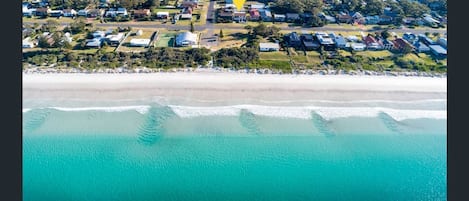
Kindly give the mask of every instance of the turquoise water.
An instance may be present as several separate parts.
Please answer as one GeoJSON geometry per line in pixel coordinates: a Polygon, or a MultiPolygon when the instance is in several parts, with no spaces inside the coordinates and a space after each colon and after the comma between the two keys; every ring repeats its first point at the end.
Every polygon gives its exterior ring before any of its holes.
{"type": "Polygon", "coordinates": [[[83,111],[68,111],[53,109],[34,109],[23,113],[23,193],[25,201],[40,200],[140,200],[316,200],[446,200],[446,119],[422,118],[395,120],[395,116],[382,113],[376,116],[356,116],[328,119],[315,112],[311,112],[311,118],[283,118],[276,116],[261,116],[244,109],[234,115],[214,115],[181,117],[181,112],[167,107],[153,107],[144,112],[134,110],[116,111],[87,110],[83,111]]]}

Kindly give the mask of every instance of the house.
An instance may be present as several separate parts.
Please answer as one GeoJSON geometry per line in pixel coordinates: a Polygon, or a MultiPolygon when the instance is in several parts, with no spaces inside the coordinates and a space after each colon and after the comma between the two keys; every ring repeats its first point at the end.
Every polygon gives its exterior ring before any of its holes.
{"type": "Polygon", "coordinates": [[[87,17],[91,18],[95,18],[103,16],[105,11],[102,9],[90,9],[88,12],[87,17]]]}
{"type": "Polygon", "coordinates": [[[90,10],[86,9],[81,9],[83,10],[79,10],[77,14],[79,16],[83,16],[84,17],[88,16],[88,11],[90,10]]]}
{"type": "Polygon", "coordinates": [[[150,39],[137,39],[135,38],[130,40],[130,44],[129,45],[133,47],[147,47],[150,43],[150,39]]]}
{"type": "Polygon", "coordinates": [[[286,15],[282,14],[273,14],[274,21],[279,22],[284,22],[286,19],[286,15]]]}
{"type": "Polygon", "coordinates": [[[191,20],[192,18],[192,14],[180,14],[180,15],[179,19],[184,20],[191,20]]]}
{"type": "Polygon", "coordinates": [[[66,17],[75,17],[77,15],[77,11],[76,11],[73,9],[64,9],[63,12],[63,16],[66,17]]]}
{"type": "Polygon", "coordinates": [[[384,15],[380,15],[382,16],[379,16],[379,20],[378,24],[379,24],[383,25],[392,23],[393,17],[388,16],[384,15]]]}
{"type": "Polygon", "coordinates": [[[264,52],[275,51],[279,51],[280,47],[278,43],[259,43],[259,51],[264,52]]]}
{"type": "Polygon", "coordinates": [[[312,18],[313,16],[314,15],[310,12],[307,12],[307,11],[303,13],[299,16],[305,21],[306,21],[312,18]]]}
{"type": "Polygon", "coordinates": [[[101,39],[99,38],[95,38],[93,39],[87,40],[86,47],[93,48],[100,48],[102,43],[101,39]]]}
{"type": "Polygon", "coordinates": [[[393,9],[389,7],[385,7],[383,11],[383,13],[384,15],[392,18],[397,17],[397,13],[392,10],[393,9]]]}
{"type": "Polygon", "coordinates": [[[438,44],[446,48],[447,48],[447,39],[445,38],[439,38],[437,42],[438,44]]]}
{"type": "Polygon", "coordinates": [[[180,8],[191,8],[191,9],[199,7],[198,6],[198,2],[191,1],[185,0],[187,1],[182,2],[180,6],[180,8]]]}
{"type": "Polygon", "coordinates": [[[403,18],[402,22],[407,25],[412,25],[417,23],[417,19],[412,17],[407,17],[403,18]]]}
{"type": "Polygon", "coordinates": [[[265,9],[260,11],[261,18],[263,21],[270,22],[272,21],[272,14],[270,10],[265,9]]]}
{"type": "Polygon", "coordinates": [[[379,41],[381,42],[383,49],[388,50],[392,50],[394,48],[394,44],[388,40],[386,39],[380,39],[379,41]]]}
{"type": "Polygon", "coordinates": [[[365,24],[378,24],[380,21],[380,17],[376,15],[374,16],[366,16],[365,19],[365,24]]]}
{"type": "Polygon", "coordinates": [[[365,24],[366,22],[364,16],[359,12],[355,12],[355,13],[351,15],[353,22],[359,24],[365,24]]]}
{"type": "Polygon", "coordinates": [[[258,10],[259,9],[250,9],[249,12],[249,20],[253,21],[257,21],[260,20],[260,14],[258,10]]]}
{"type": "Polygon", "coordinates": [[[408,41],[401,38],[398,38],[393,41],[395,49],[399,50],[397,51],[402,51],[406,49],[413,49],[413,47],[408,41]]]}
{"type": "Polygon", "coordinates": [[[337,48],[342,48],[340,49],[346,48],[347,43],[344,37],[340,35],[336,36],[335,38],[333,38],[337,48]]]}
{"type": "Polygon", "coordinates": [[[181,10],[181,14],[192,14],[193,10],[193,8],[191,7],[186,7],[181,10]]]}
{"type": "Polygon", "coordinates": [[[418,35],[419,41],[420,41],[427,45],[435,45],[436,43],[436,42],[429,38],[425,35],[424,34],[420,34],[418,35]]]}
{"type": "Polygon", "coordinates": [[[302,34],[300,37],[302,41],[303,47],[304,45],[305,50],[316,50],[320,48],[320,44],[316,41],[315,42],[314,38],[312,34],[302,34]]]}
{"type": "Polygon", "coordinates": [[[109,45],[114,46],[118,46],[122,41],[125,37],[124,33],[119,33],[115,35],[111,34],[106,36],[106,41],[107,41],[109,45]]]}
{"type": "Polygon", "coordinates": [[[327,33],[323,32],[318,32],[313,36],[315,36],[319,43],[327,50],[331,50],[336,48],[335,44],[333,40],[327,33]]]}
{"type": "Polygon", "coordinates": [[[105,37],[105,32],[103,31],[96,31],[92,33],[93,38],[101,38],[105,37]]]}
{"type": "Polygon", "coordinates": [[[378,42],[376,38],[370,35],[366,35],[368,36],[363,37],[363,41],[367,47],[367,49],[372,50],[378,50],[382,49],[382,47],[380,43],[378,42]]]}
{"type": "Polygon", "coordinates": [[[350,46],[351,49],[355,51],[364,51],[366,47],[367,46],[363,43],[351,43],[350,46]]]}
{"type": "Polygon", "coordinates": [[[404,33],[402,38],[412,44],[416,42],[417,40],[418,42],[418,38],[415,34],[407,32],[408,33],[404,33]]]}
{"type": "Polygon", "coordinates": [[[258,9],[256,10],[264,9],[265,8],[265,4],[261,3],[254,3],[256,4],[251,4],[250,7],[250,9],[258,9]]]}
{"type": "Polygon", "coordinates": [[[237,11],[233,13],[233,20],[239,22],[246,22],[246,12],[242,11],[237,11]]]}
{"type": "Polygon", "coordinates": [[[36,9],[32,8],[30,9],[23,9],[23,16],[28,17],[33,17],[31,16],[35,15],[36,11],[36,9]]]}
{"type": "Polygon", "coordinates": [[[43,17],[47,17],[49,14],[51,10],[50,8],[37,8],[35,12],[35,15],[38,16],[43,17]]]}
{"type": "Polygon", "coordinates": [[[117,8],[111,8],[107,11],[106,12],[105,16],[108,17],[124,16],[124,17],[128,16],[128,13],[126,8],[122,8],[121,7],[117,8]]]}
{"type": "Polygon", "coordinates": [[[28,38],[23,39],[22,44],[22,48],[34,48],[36,46],[34,42],[32,41],[30,37],[26,37],[28,38]]]}
{"type": "Polygon", "coordinates": [[[51,10],[49,14],[51,17],[61,17],[63,15],[63,11],[61,10],[51,10]]]}
{"type": "Polygon", "coordinates": [[[430,48],[428,46],[421,42],[416,42],[418,43],[414,44],[414,46],[418,52],[429,52],[430,50],[430,48]]]}
{"type": "Polygon", "coordinates": [[[293,47],[300,47],[302,45],[301,40],[299,36],[296,32],[291,32],[293,33],[286,34],[284,37],[285,41],[287,42],[288,46],[293,47]]]}
{"type": "Polygon", "coordinates": [[[150,17],[151,15],[151,13],[149,9],[140,9],[138,10],[134,10],[133,15],[134,18],[141,18],[150,17]]]}
{"type": "Polygon", "coordinates": [[[337,20],[333,17],[325,14],[326,13],[321,12],[319,15],[320,18],[330,23],[335,23],[336,21],[337,20]]]}
{"type": "Polygon", "coordinates": [[[189,46],[196,45],[198,40],[197,41],[198,35],[190,32],[184,32],[179,34],[176,37],[176,46],[189,46]]]}
{"type": "Polygon", "coordinates": [[[220,10],[218,13],[217,18],[217,20],[220,20],[220,22],[231,22],[233,19],[233,11],[220,10]]]}
{"type": "Polygon", "coordinates": [[[341,23],[351,23],[353,19],[352,16],[348,15],[350,14],[343,13],[339,13],[336,17],[336,20],[341,23]]]}
{"type": "Polygon", "coordinates": [[[169,17],[169,12],[157,12],[156,14],[156,18],[159,19],[168,19],[169,17]]]}
{"type": "Polygon", "coordinates": [[[429,25],[439,24],[440,22],[432,17],[432,16],[428,14],[424,14],[423,18],[424,22],[428,24],[429,25]]]}
{"type": "Polygon", "coordinates": [[[289,22],[294,22],[301,19],[299,14],[297,13],[286,13],[286,21],[289,22]]]}
{"type": "Polygon", "coordinates": [[[348,41],[353,42],[357,42],[359,40],[357,36],[350,35],[352,36],[348,36],[347,39],[348,41]]]}
{"type": "Polygon", "coordinates": [[[447,50],[441,46],[439,45],[429,45],[429,47],[431,51],[436,57],[445,58],[447,55],[447,50]]]}

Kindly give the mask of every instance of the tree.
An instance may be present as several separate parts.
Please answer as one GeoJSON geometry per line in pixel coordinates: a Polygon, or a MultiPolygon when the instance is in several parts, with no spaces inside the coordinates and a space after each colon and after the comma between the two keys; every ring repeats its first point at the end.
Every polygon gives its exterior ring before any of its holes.
{"type": "Polygon", "coordinates": [[[70,24],[70,29],[73,34],[81,33],[85,31],[86,23],[84,18],[82,17],[78,18],[74,21],[74,22],[70,24]]]}
{"type": "Polygon", "coordinates": [[[432,35],[435,37],[439,37],[440,35],[440,33],[436,32],[435,31],[432,35]]]}
{"type": "Polygon", "coordinates": [[[391,35],[388,31],[389,30],[383,30],[385,31],[381,32],[381,36],[385,39],[389,38],[391,35]]]}
{"type": "Polygon", "coordinates": [[[380,15],[383,13],[384,5],[383,1],[381,0],[366,0],[366,5],[364,8],[364,13],[368,15],[380,15]]]}
{"type": "Polygon", "coordinates": [[[190,32],[192,32],[192,34],[195,30],[194,24],[191,20],[190,28],[190,32]]]}
{"type": "Polygon", "coordinates": [[[416,1],[412,1],[412,2],[408,0],[401,0],[400,2],[399,0],[402,9],[404,12],[405,16],[416,17],[420,17],[424,14],[429,12],[430,10],[427,6],[416,1]]]}
{"type": "Polygon", "coordinates": [[[56,31],[59,25],[58,21],[56,20],[51,19],[47,20],[45,24],[43,26],[44,31],[52,32],[56,31]]]}
{"type": "Polygon", "coordinates": [[[147,0],[147,5],[151,8],[149,9],[153,9],[156,8],[160,6],[160,0],[147,0]]]}
{"type": "Polygon", "coordinates": [[[221,38],[225,37],[224,36],[222,29],[220,29],[219,36],[221,38]]]}
{"type": "Polygon", "coordinates": [[[39,37],[38,38],[38,47],[43,48],[49,48],[50,46],[50,44],[48,42],[48,38],[44,37],[46,36],[41,36],[39,37]]]}

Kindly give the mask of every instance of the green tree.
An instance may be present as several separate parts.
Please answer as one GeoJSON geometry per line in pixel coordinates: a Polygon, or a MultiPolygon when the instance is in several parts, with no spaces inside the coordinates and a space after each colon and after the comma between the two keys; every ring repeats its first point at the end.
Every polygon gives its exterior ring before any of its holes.
{"type": "Polygon", "coordinates": [[[195,30],[194,24],[191,20],[190,28],[190,32],[192,32],[192,34],[195,30]]]}
{"type": "Polygon", "coordinates": [[[366,4],[364,8],[364,13],[368,15],[381,15],[383,12],[384,6],[385,6],[383,1],[381,0],[365,0],[366,4]]]}
{"type": "Polygon", "coordinates": [[[381,32],[381,36],[385,39],[389,38],[391,35],[388,31],[389,30],[385,30],[381,32]]]}
{"type": "Polygon", "coordinates": [[[224,36],[222,29],[220,29],[219,36],[221,38],[225,37],[224,36]]]}
{"type": "Polygon", "coordinates": [[[58,21],[53,19],[48,19],[50,20],[47,20],[45,24],[43,26],[43,30],[48,32],[52,32],[56,31],[59,25],[58,21]]]}
{"type": "Polygon", "coordinates": [[[76,34],[81,33],[85,31],[86,23],[85,19],[82,17],[80,17],[75,20],[75,21],[70,24],[70,29],[73,34],[76,34]]]}

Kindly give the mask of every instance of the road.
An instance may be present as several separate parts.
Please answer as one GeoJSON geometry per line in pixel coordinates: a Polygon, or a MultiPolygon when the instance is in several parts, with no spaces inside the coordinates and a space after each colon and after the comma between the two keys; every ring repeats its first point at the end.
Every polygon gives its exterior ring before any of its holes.
{"type": "MultiPolygon", "coordinates": [[[[96,27],[106,28],[107,27],[122,27],[143,28],[162,28],[170,30],[190,30],[190,25],[159,24],[148,24],[126,23],[95,23],[96,27]]],[[[356,29],[347,28],[331,27],[282,27],[281,30],[298,31],[323,31],[327,32],[334,31],[340,32],[359,31],[378,31],[380,30],[366,29],[361,29],[357,27],[356,29]]],[[[213,24],[207,21],[207,24],[203,25],[196,25],[195,28],[196,31],[211,30],[215,29],[216,30],[220,29],[233,30],[238,30],[243,29],[243,26],[228,26],[221,24],[213,24]]],[[[447,30],[427,28],[421,29],[389,29],[390,32],[403,33],[407,32],[411,32],[417,34],[422,34],[426,32],[434,33],[435,32],[442,34],[447,33],[447,30]]],[[[35,23],[31,22],[23,22],[23,24],[27,24],[31,25],[35,23]]],[[[70,23],[59,23],[63,26],[66,26],[70,23]]]]}

